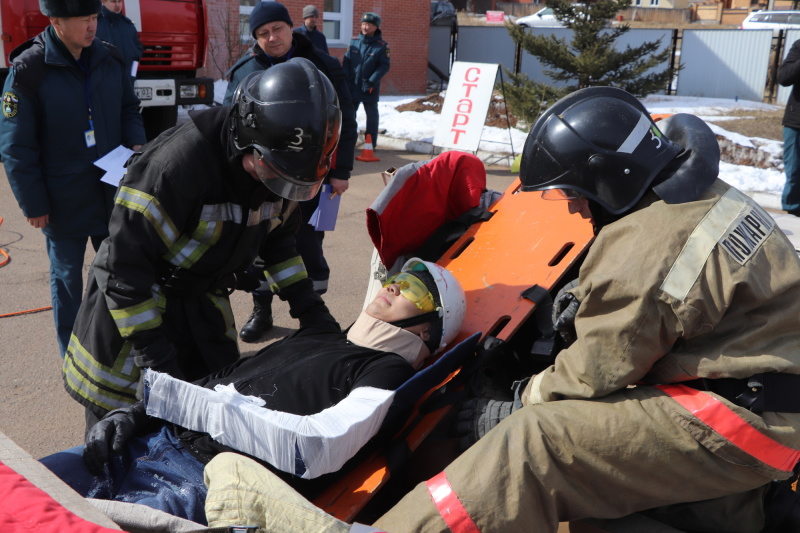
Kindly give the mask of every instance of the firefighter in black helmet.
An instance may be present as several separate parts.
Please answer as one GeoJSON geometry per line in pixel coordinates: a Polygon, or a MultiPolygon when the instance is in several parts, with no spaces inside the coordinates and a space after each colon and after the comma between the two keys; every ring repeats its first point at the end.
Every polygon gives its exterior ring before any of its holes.
{"type": "Polygon", "coordinates": [[[68,346],[63,369],[67,391],[87,408],[87,428],[108,411],[135,403],[142,368],[150,367],[190,381],[216,371],[239,358],[236,330],[228,296],[235,288],[251,288],[242,273],[258,254],[267,261],[264,267],[274,290],[290,304],[290,312],[303,326],[330,315],[322,299],[314,291],[295,248],[294,235],[298,220],[296,201],[315,196],[326,173],[340,134],[340,114],[337,97],[329,80],[306,59],[297,58],[244,80],[234,104],[191,113],[187,122],[163,133],[132,158],[119,188],[110,225],[110,236],[100,247],[89,276],[89,286],[68,346]]]}
{"type": "Polygon", "coordinates": [[[598,233],[584,259],[566,306],[556,297],[556,326],[573,337],[549,365],[516,389],[515,401],[495,401],[490,394],[470,401],[459,413],[457,428],[470,447],[438,475],[417,487],[373,525],[381,531],[529,531],[556,532],[559,523],[588,518],[613,518],[644,511],[683,531],[798,531],[800,514],[793,498],[780,517],[767,506],[793,492],[778,482],[792,478],[800,456],[800,335],[800,258],[768,213],[746,195],[717,178],[721,151],[712,130],[695,115],[677,114],[655,124],[635,97],[619,89],[601,87],[582,89],[556,103],[533,125],[520,162],[523,192],[570,203],[571,211],[593,216],[598,233]]]}

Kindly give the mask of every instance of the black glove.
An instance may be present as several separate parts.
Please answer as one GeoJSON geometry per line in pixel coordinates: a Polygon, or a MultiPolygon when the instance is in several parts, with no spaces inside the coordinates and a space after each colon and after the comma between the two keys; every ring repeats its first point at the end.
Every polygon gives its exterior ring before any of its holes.
{"type": "Polygon", "coordinates": [[[456,436],[460,436],[459,447],[463,451],[476,442],[508,416],[522,407],[520,393],[528,383],[529,379],[515,382],[513,386],[515,398],[511,401],[506,401],[483,398],[474,398],[464,403],[456,418],[455,429],[456,436]]]}
{"type": "Polygon", "coordinates": [[[367,94],[371,94],[373,90],[373,84],[368,80],[363,80],[362,83],[361,89],[362,93],[367,94]]]}
{"type": "Polygon", "coordinates": [[[158,339],[141,348],[134,350],[134,363],[138,366],[143,369],[148,367],[156,371],[168,374],[177,379],[185,380],[185,374],[178,365],[176,348],[169,342],[159,337],[158,339]]]}
{"type": "Polygon", "coordinates": [[[126,443],[133,437],[144,433],[150,426],[143,402],[139,402],[128,408],[114,410],[108,413],[96,424],[87,433],[83,455],[84,462],[89,471],[95,475],[101,475],[104,464],[108,462],[112,454],[118,454],[122,452],[126,443]]]}
{"type": "Polygon", "coordinates": [[[580,305],[579,301],[573,294],[568,291],[578,286],[578,280],[576,279],[567,284],[559,290],[554,301],[552,318],[553,322],[553,329],[558,332],[568,346],[576,340],[577,336],[574,325],[575,317],[580,305]]]}

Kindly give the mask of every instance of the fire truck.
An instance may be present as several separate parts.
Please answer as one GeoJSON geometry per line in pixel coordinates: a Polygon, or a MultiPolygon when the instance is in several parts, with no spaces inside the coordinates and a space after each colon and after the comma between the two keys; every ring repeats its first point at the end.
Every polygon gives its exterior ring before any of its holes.
{"type": "MultiPolygon", "coordinates": [[[[135,83],[135,91],[141,102],[141,109],[148,139],[176,124],[178,105],[211,104],[213,100],[213,79],[197,77],[197,70],[205,64],[208,37],[206,14],[203,0],[124,0],[124,14],[134,22],[144,49],[135,83]]],[[[0,45],[0,87],[8,74],[9,56],[13,49],[39,33],[49,25],[49,21],[39,10],[38,0],[1,0],[0,5],[0,26],[2,30],[0,45]]]]}

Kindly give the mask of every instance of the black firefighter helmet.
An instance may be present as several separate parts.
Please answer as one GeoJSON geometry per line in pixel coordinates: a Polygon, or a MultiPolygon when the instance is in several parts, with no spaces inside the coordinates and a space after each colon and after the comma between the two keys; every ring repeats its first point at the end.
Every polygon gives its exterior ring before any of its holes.
{"type": "Polygon", "coordinates": [[[571,189],[595,201],[612,215],[628,212],[641,198],[660,172],[683,150],[664,136],[641,103],[632,95],[624,90],[610,87],[589,87],[572,93],[555,103],[536,122],[527,137],[521,160],[520,173],[523,191],[541,191],[549,189],[571,189]]]}
{"type": "Polygon", "coordinates": [[[285,199],[303,201],[314,197],[331,167],[331,160],[338,143],[341,129],[341,114],[337,95],[330,81],[306,58],[294,58],[288,61],[249,75],[238,86],[233,96],[232,111],[233,142],[237,150],[244,152],[252,150],[255,156],[255,167],[259,178],[271,192],[285,199]]]}

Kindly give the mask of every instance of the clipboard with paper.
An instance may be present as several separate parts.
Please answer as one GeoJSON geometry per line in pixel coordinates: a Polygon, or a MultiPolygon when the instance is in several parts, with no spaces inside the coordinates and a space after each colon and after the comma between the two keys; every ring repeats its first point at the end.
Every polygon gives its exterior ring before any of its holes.
{"type": "Polygon", "coordinates": [[[319,203],[317,208],[310,218],[308,223],[314,227],[316,231],[334,231],[338,214],[341,196],[335,193],[331,185],[326,184],[322,186],[320,193],[319,203]]]}

